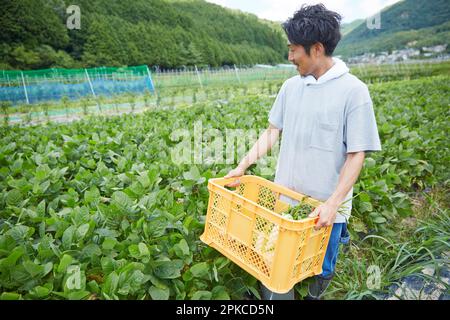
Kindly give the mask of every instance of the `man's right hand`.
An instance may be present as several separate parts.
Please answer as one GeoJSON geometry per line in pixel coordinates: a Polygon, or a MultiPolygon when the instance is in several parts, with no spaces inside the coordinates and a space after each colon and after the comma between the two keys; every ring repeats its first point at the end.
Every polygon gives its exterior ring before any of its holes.
{"type": "MultiPolygon", "coordinates": [[[[234,177],[238,178],[244,175],[245,174],[245,170],[239,166],[234,169],[230,171],[229,172],[224,178],[228,179],[229,178],[234,178],[234,177]]],[[[236,179],[235,181],[231,183],[226,185],[228,187],[236,187],[240,185],[240,183],[239,179],[236,179]]]]}

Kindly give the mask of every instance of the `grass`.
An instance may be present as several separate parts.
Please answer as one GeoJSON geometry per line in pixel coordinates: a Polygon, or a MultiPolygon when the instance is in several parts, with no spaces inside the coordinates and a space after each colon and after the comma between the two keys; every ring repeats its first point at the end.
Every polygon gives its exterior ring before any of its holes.
{"type": "Polygon", "coordinates": [[[324,299],[378,299],[388,292],[390,286],[399,282],[404,277],[414,275],[439,283],[449,290],[449,286],[443,282],[436,276],[427,276],[421,272],[424,268],[432,266],[435,270],[435,275],[439,275],[439,268],[443,265],[449,265],[447,254],[450,250],[450,225],[448,187],[441,187],[426,193],[419,194],[414,198],[414,216],[401,220],[391,227],[397,236],[393,237],[370,235],[363,238],[353,240],[346,252],[341,250],[336,269],[337,273],[324,299]],[[377,270],[369,266],[378,266],[380,283],[378,287],[371,286],[377,270]]]}

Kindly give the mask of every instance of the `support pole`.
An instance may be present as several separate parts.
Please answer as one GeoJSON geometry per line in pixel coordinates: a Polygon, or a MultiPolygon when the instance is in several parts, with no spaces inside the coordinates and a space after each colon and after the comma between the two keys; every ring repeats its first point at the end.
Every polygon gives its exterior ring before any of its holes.
{"type": "Polygon", "coordinates": [[[87,69],[85,69],[85,74],[90,86],[91,91],[94,97],[95,99],[96,97],[96,95],[91,81],[89,75],[87,71],[87,69]]]}
{"type": "Polygon", "coordinates": [[[147,72],[150,82],[155,94],[157,94],[155,85],[154,85],[151,75],[150,71],[147,65],[146,64],[146,68],[147,72]]]}
{"type": "Polygon", "coordinates": [[[195,64],[195,70],[197,74],[198,80],[201,88],[203,91],[203,84],[202,84],[199,72],[197,67],[195,64]]]}
{"type": "Polygon", "coordinates": [[[239,84],[241,84],[241,82],[238,72],[238,70],[235,64],[234,63],[234,68],[237,80],[238,80],[239,84]]]}
{"type": "Polygon", "coordinates": [[[23,72],[21,72],[22,81],[25,95],[27,104],[30,104],[28,95],[26,86],[24,78],[23,72]]]}

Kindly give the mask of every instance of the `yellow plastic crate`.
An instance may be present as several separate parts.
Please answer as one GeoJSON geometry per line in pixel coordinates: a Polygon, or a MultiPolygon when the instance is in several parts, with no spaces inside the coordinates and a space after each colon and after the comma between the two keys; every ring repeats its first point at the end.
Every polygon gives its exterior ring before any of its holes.
{"type": "Polygon", "coordinates": [[[259,177],[253,176],[239,177],[241,184],[233,191],[223,187],[236,179],[213,178],[208,181],[208,189],[210,194],[204,233],[200,238],[203,242],[217,250],[256,278],[272,291],[279,293],[286,293],[297,283],[308,277],[322,273],[322,266],[331,231],[331,227],[314,230],[318,217],[295,221],[283,218],[279,213],[284,212],[289,208],[289,204],[279,199],[281,194],[292,199],[305,202],[316,208],[321,202],[259,177]]]}

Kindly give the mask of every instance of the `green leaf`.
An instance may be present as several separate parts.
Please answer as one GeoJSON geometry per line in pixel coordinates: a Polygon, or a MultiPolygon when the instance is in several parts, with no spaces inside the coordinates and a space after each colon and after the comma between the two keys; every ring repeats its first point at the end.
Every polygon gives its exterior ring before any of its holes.
{"type": "Polygon", "coordinates": [[[141,184],[137,182],[133,182],[131,186],[127,189],[130,190],[134,195],[134,197],[139,198],[144,195],[146,191],[142,186],[141,184]]]}
{"type": "Polygon", "coordinates": [[[10,235],[16,242],[19,242],[25,240],[34,234],[34,228],[22,225],[17,225],[12,228],[6,232],[6,235],[10,235]]]}
{"type": "Polygon", "coordinates": [[[13,172],[14,173],[19,173],[21,171],[23,163],[23,160],[22,159],[18,159],[12,164],[11,169],[13,172]]]}
{"type": "Polygon", "coordinates": [[[89,282],[88,281],[87,285],[90,291],[93,293],[99,294],[100,292],[100,288],[98,284],[95,280],[93,280],[89,282]]]}
{"type": "Polygon", "coordinates": [[[44,181],[41,185],[40,183],[40,189],[42,193],[45,193],[50,186],[51,182],[47,180],[48,181],[44,181]]]}
{"type": "Polygon", "coordinates": [[[23,201],[23,197],[21,192],[19,190],[15,189],[13,190],[12,190],[7,193],[6,200],[7,205],[14,206],[18,207],[21,203],[23,201]]]}
{"type": "Polygon", "coordinates": [[[112,250],[117,243],[118,242],[115,238],[111,238],[107,237],[109,238],[105,238],[104,242],[103,240],[102,248],[106,250],[112,250]]]}
{"type": "Polygon", "coordinates": [[[168,300],[170,295],[170,291],[168,287],[164,289],[153,286],[151,286],[148,291],[151,296],[152,299],[155,300],[168,300]]]}
{"type": "Polygon", "coordinates": [[[135,258],[139,258],[141,256],[139,248],[139,246],[135,244],[133,244],[128,247],[128,250],[131,256],[135,258]]]}
{"type": "Polygon", "coordinates": [[[42,277],[44,277],[53,270],[53,263],[51,262],[46,263],[43,267],[44,268],[43,272],[42,277]]]}
{"type": "Polygon", "coordinates": [[[75,226],[71,225],[64,231],[62,238],[62,245],[65,250],[70,249],[70,248],[72,244],[75,231],[75,226]]]}
{"type": "Polygon", "coordinates": [[[106,274],[110,273],[114,271],[116,267],[116,264],[114,259],[110,257],[102,257],[101,260],[101,266],[104,273],[106,274]]]}
{"type": "Polygon", "coordinates": [[[100,193],[97,187],[93,186],[90,189],[85,191],[84,196],[85,203],[88,204],[95,206],[100,202],[100,193]]]}
{"type": "Polygon", "coordinates": [[[12,252],[7,256],[9,257],[0,260],[0,265],[3,267],[10,268],[15,266],[17,261],[21,256],[25,254],[25,250],[21,247],[17,247],[12,250],[12,252]]]}
{"type": "Polygon", "coordinates": [[[200,173],[198,169],[194,164],[192,167],[191,165],[190,171],[186,172],[183,173],[183,175],[184,179],[189,180],[196,181],[200,179],[201,177],[200,173]]]}
{"type": "Polygon", "coordinates": [[[115,192],[114,192],[111,198],[112,199],[111,203],[115,205],[121,210],[126,211],[133,205],[133,201],[128,197],[128,195],[121,191],[117,191],[115,192]]]}
{"type": "Polygon", "coordinates": [[[207,263],[206,262],[202,262],[194,265],[190,268],[190,271],[194,277],[200,278],[204,278],[208,277],[209,273],[209,267],[207,263]]]}
{"type": "Polygon", "coordinates": [[[380,224],[385,223],[387,222],[386,218],[382,217],[383,216],[379,216],[373,219],[374,224],[375,223],[380,224]]]}
{"type": "Polygon", "coordinates": [[[102,286],[103,292],[110,296],[112,296],[116,292],[118,285],[119,281],[119,277],[116,272],[111,272],[107,277],[104,284],[102,286]]]}
{"type": "Polygon", "coordinates": [[[186,270],[188,271],[184,272],[182,278],[184,282],[188,282],[192,280],[193,278],[193,276],[191,272],[189,271],[191,270],[186,270]]]}
{"type": "Polygon", "coordinates": [[[150,253],[146,244],[141,242],[138,246],[139,250],[140,256],[149,256],[150,254],[150,253]]]}
{"type": "Polygon", "coordinates": [[[33,278],[36,277],[44,272],[44,267],[40,265],[34,263],[30,261],[25,261],[23,264],[23,265],[25,269],[33,278]]]}
{"type": "Polygon", "coordinates": [[[223,257],[219,257],[215,260],[214,264],[217,266],[218,270],[220,270],[229,265],[231,261],[227,258],[223,257]]]}
{"type": "Polygon", "coordinates": [[[116,238],[120,235],[119,234],[117,231],[106,228],[100,228],[95,230],[95,233],[103,237],[107,237],[116,238]]]}
{"type": "Polygon", "coordinates": [[[92,259],[94,256],[98,256],[102,255],[102,252],[99,246],[98,245],[94,243],[90,243],[83,248],[81,254],[83,258],[85,258],[87,257],[92,259]]]}
{"type": "Polygon", "coordinates": [[[308,294],[308,285],[306,284],[298,284],[300,285],[296,286],[296,290],[301,297],[306,297],[308,294]]]}
{"type": "Polygon", "coordinates": [[[148,172],[142,172],[137,178],[138,182],[140,183],[143,188],[149,188],[151,183],[148,175],[148,172]]]}
{"type": "Polygon", "coordinates": [[[376,161],[373,159],[369,157],[365,159],[365,166],[368,168],[372,168],[376,165],[376,161]]]}
{"type": "Polygon", "coordinates": [[[47,201],[43,200],[38,204],[37,208],[37,212],[40,217],[44,217],[46,212],[46,202],[47,201]]]}
{"type": "Polygon", "coordinates": [[[370,196],[365,192],[361,192],[359,196],[359,200],[362,202],[370,202],[371,200],[370,196]]]}
{"type": "Polygon", "coordinates": [[[90,292],[82,290],[80,291],[73,291],[68,293],[67,298],[70,300],[81,300],[87,297],[90,293],[90,292]]]}
{"type": "Polygon", "coordinates": [[[359,209],[361,213],[368,212],[372,212],[373,210],[372,204],[369,202],[360,202],[359,205],[359,209]]]}
{"type": "Polygon", "coordinates": [[[180,272],[183,266],[183,263],[178,262],[174,260],[175,261],[165,261],[159,262],[157,267],[155,268],[154,272],[155,276],[156,276],[162,279],[173,279],[177,278],[181,276],[180,272]]]}
{"type": "Polygon", "coordinates": [[[253,294],[257,299],[261,300],[261,298],[260,294],[258,290],[252,286],[248,287],[248,288],[253,294]]]}
{"type": "Polygon", "coordinates": [[[118,160],[117,166],[118,172],[123,172],[126,168],[127,163],[127,159],[123,157],[120,157],[119,162],[118,160]]]}
{"type": "Polygon", "coordinates": [[[21,299],[21,295],[17,293],[7,292],[3,292],[0,296],[0,300],[19,300],[21,299]]]}
{"type": "Polygon", "coordinates": [[[58,266],[57,271],[58,273],[62,273],[66,271],[67,267],[71,264],[73,260],[72,256],[68,255],[69,254],[64,254],[62,258],[61,257],[60,262],[58,266]]]}
{"type": "Polygon", "coordinates": [[[217,286],[215,287],[214,287],[211,293],[212,293],[212,299],[217,300],[230,300],[230,297],[227,292],[225,287],[223,286],[217,286]]]}
{"type": "Polygon", "coordinates": [[[356,232],[362,232],[367,233],[367,228],[365,224],[360,220],[355,218],[352,218],[352,221],[350,225],[351,229],[355,231],[356,232]]]}
{"type": "Polygon", "coordinates": [[[174,246],[175,253],[178,257],[182,258],[189,255],[189,247],[185,239],[181,239],[179,243],[174,246]]]}
{"type": "Polygon", "coordinates": [[[209,291],[196,291],[192,297],[192,300],[211,300],[212,296],[212,293],[209,291]]]}
{"type": "Polygon", "coordinates": [[[38,298],[44,298],[48,296],[52,291],[52,286],[50,283],[50,286],[37,286],[33,288],[29,293],[38,298]]]}
{"type": "Polygon", "coordinates": [[[85,237],[89,230],[90,225],[87,223],[85,223],[78,227],[76,233],[77,231],[77,235],[78,239],[83,239],[85,237]]]}
{"type": "Polygon", "coordinates": [[[44,166],[40,166],[36,169],[35,176],[36,181],[39,182],[43,181],[49,177],[51,171],[49,167],[46,165],[42,165],[44,166]]]}
{"type": "Polygon", "coordinates": [[[217,283],[218,281],[219,283],[218,272],[216,265],[213,265],[213,269],[212,267],[213,271],[214,279],[217,283]]]}

